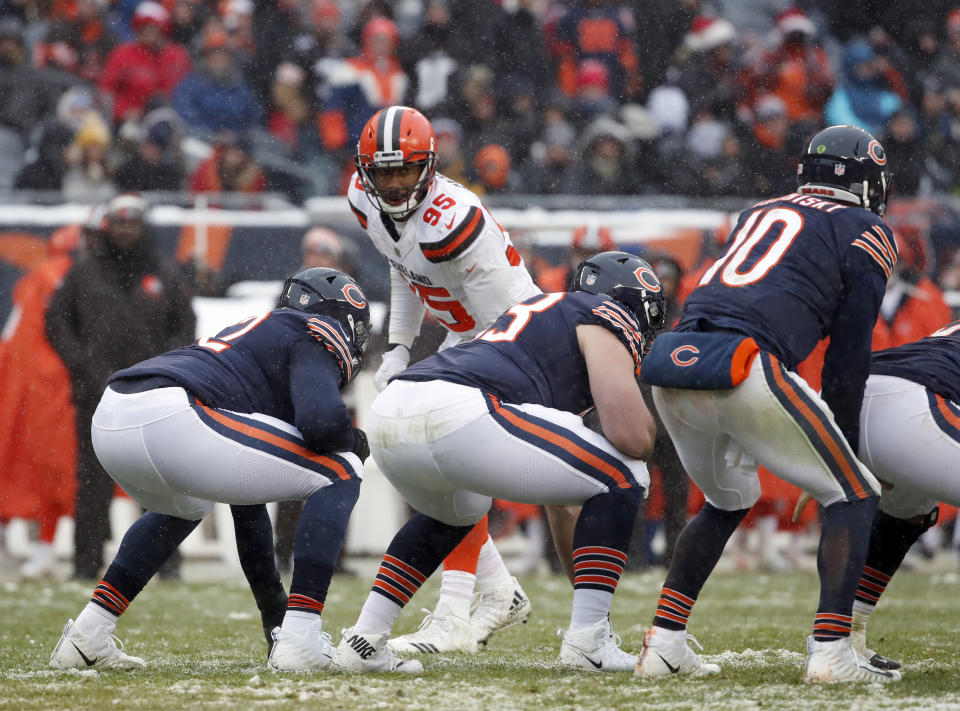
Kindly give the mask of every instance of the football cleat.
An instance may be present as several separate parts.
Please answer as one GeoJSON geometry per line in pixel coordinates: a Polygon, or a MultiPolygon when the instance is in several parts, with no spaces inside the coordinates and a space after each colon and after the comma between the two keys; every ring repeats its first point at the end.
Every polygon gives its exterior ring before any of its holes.
{"type": "Polygon", "coordinates": [[[420,661],[399,659],[387,644],[389,633],[372,634],[356,632],[353,628],[342,631],[342,638],[333,655],[330,665],[331,670],[358,673],[381,672],[392,672],[418,674],[424,670],[420,661]]]}
{"type": "Polygon", "coordinates": [[[321,671],[329,665],[334,651],[330,635],[321,631],[321,620],[317,619],[302,635],[277,627],[272,630],[273,643],[268,659],[267,668],[279,672],[302,672],[321,671]]]}
{"type": "Polygon", "coordinates": [[[563,640],[559,657],[559,664],[564,667],[593,672],[628,672],[634,670],[639,658],[620,649],[621,639],[613,630],[608,618],[594,625],[574,630],[558,631],[563,640]]]}
{"type": "Polygon", "coordinates": [[[807,642],[808,657],[803,681],[810,683],[860,682],[883,683],[901,680],[901,674],[898,670],[882,669],[872,665],[866,659],[861,659],[855,650],[851,639],[847,637],[825,642],[815,640],[811,635],[807,642]]]}
{"type": "Polygon", "coordinates": [[[477,643],[486,644],[490,636],[497,632],[519,623],[526,623],[533,607],[517,580],[514,576],[511,583],[494,587],[490,593],[478,593],[471,613],[470,622],[477,643]]]}
{"type": "Polygon", "coordinates": [[[113,668],[143,668],[147,666],[144,660],[124,653],[122,642],[114,635],[108,632],[106,626],[89,631],[79,629],[72,618],[67,623],[49,661],[49,666],[60,669],[84,669],[92,667],[113,668]]]}
{"type": "Polygon", "coordinates": [[[875,652],[867,647],[866,642],[866,626],[868,617],[854,612],[850,637],[854,648],[858,655],[872,665],[881,669],[890,670],[901,669],[901,662],[887,658],[875,652]]]}
{"type": "Polygon", "coordinates": [[[469,620],[455,615],[445,604],[440,603],[433,612],[423,609],[426,615],[419,627],[418,631],[391,639],[386,644],[396,654],[440,653],[453,652],[476,653],[477,643],[469,620]]]}
{"type": "Polygon", "coordinates": [[[670,630],[654,626],[645,633],[642,651],[635,669],[636,676],[650,677],[674,675],[680,674],[698,676],[719,673],[720,665],[702,662],[699,657],[687,644],[687,640],[692,641],[698,648],[703,649],[695,638],[684,630],[670,630]]]}

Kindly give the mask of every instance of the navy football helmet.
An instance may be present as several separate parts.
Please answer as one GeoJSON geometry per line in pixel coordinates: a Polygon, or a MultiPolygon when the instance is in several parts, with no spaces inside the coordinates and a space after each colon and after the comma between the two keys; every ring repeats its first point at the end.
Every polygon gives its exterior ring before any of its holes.
{"type": "Polygon", "coordinates": [[[303,270],[286,279],[277,304],[277,308],[285,307],[311,314],[326,316],[337,320],[352,339],[354,366],[359,369],[371,332],[368,300],[353,278],[336,268],[316,267],[303,270]]]}
{"type": "Polygon", "coordinates": [[[638,256],[618,251],[609,251],[597,254],[581,262],[576,268],[569,287],[570,291],[582,291],[593,294],[604,294],[623,305],[636,316],[640,324],[645,348],[649,347],[656,333],[665,326],[666,303],[662,285],[659,278],[649,264],[638,256]]]}
{"type": "Polygon", "coordinates": [[[870,210],[881,217],[885,212],[888,195],[892,188],[892,174],[887,168],[887,156],[881,144],[867,131],[851,125],[834,125],[821,130],[810,139],[798,166],[798,192],[805,194],[821,195],[830,199],[857,205],[870,210]]]}

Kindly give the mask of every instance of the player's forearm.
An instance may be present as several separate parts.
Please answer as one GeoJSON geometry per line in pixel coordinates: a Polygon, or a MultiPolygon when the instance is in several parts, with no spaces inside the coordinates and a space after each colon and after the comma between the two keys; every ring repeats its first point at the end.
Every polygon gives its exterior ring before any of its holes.
{"type": "Polygon", "coordinates": [[[390,315],[388,329],[388,343],[404,345],[409,349],[418,335],[425,312],[425,308],[400,275],[395,270],[391,269],[391,288],[390,315]]]}

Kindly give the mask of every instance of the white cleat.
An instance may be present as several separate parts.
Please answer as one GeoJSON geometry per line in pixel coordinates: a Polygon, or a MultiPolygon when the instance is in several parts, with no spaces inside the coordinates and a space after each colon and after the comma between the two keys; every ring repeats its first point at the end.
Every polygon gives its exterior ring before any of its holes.
{"type": "Polygon", "coordinates": [[[676,675],[689,675],[698,676],[719,673],[720,665],[702,662],[697,654],[688,646],[687,641],[691,641],[702,650],[702,646],[684,630],[670,630],[654,626],[645,633],[642,651],[635,669],[636,676],[649,677],[676,675]]]}
{"type": "Polygon", "coordinates": [[[855,650],[860,657],[868,662],[873,666],[886,670],[896,670],[901,668],[901,664],[899,661],[887,658],[868,648],[866,642],[866,627],[867,617],[859,615],[854,611],[850,638],[855,650]]]}
{"type": "Polygon", "coordinates": [[[445,604],[441,603],[432,613],[424,608],[423,612],[427,613],[416,632],[390,639],[387,644],[391,651],[397,654],[431,654],[453,652],[476,653],[477,643],[469,620],[455,615],[445,604]]]}
{"type": "Polygon", "coordinates": [[[560,666],[593,672],[626,672],[633,671],[639,658],[620,649],[621,639],[614,631],[608,618],[594,625],[573,630],[561,630],[557,633],[563,638],[559,658],[560,666]]]}
{"type": "Polygon", "coordinates": [[[855,650],[851,639],[847,637],[826,642],[816,641],[811,635],[807,641],[808,657],[803,681],[810,683],[861,682],[881,683],[901,680],[901,673],[896,670],[882,669],[871,664],[865,659],[861,659],[855,650]]]}
{"type": "Polygon", "coordinates": [[[388,646],[389,633],[372,634],[355,632],[353,628],[342,631],[342,638],[333,655],[330,665],[331,670],[358,673],[381,672],[393,672],[415,674],[423,673],[423,664],[416,660],[400,660],[388,646]]]}
{"type": "Polygon", "coordinates": [[[486,644],[490,636],[497,632],[519,623],[526,623],[532,609],[531,603],[516,578],[514,577],[511,584],[496,586],[490,593],[479,593],[469,620],[477,643],[486,644]]]}
{"type": "Polygon", "coordinates": [[[329,664],[334,652],[331,637],[321,629],[321,619],[309,627],[302,635],[277,627],[272,630],[273,645],[267,663],[269,669],[279,672],[302,672],[323,671],[329,664]]]}
{"type": "Polygon", "coordinates": [[[123,653],[123,643],[104,626],[90,631],[80,630],[72,618],[67,623],[49,661],[49,666],[61,669],[85,669],[90,667],[111,668],[145,668],[146,664],[143,659],[123,653]]]}

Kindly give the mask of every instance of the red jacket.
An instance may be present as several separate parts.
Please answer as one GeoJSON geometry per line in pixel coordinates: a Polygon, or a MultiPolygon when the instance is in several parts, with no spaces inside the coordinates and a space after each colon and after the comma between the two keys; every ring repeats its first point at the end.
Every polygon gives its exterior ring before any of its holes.
{"type": "Polygon", "coordinates": [[[168,98],[181,80],[192,68],[192,63],[186,49],[171,41],[155,52],[135,41],[122,44],[114,49],[108,57],[98,86],[113,97],[114,105],[114,121],[122,121],[129,111],[143,112],[149,99],[156,93],[168,98]]]}

